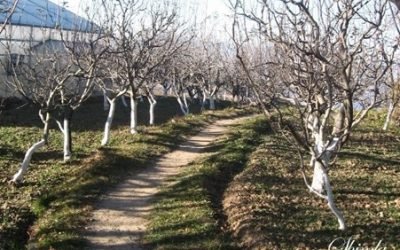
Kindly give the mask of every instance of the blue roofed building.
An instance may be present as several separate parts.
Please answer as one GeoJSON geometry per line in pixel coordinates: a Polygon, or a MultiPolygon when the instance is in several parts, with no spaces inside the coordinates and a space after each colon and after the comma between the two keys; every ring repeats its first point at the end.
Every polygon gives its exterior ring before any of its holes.
{"type": "MultiPolygon", "coordinates": [[[[13,25],[34,27],[47,28],[53,29],[58,28],[65,30],[79,30],[89,32],[93,30],[94,24],[61,6],[54,3],[49,0],[20,0],[13,15],[9,23],[13,25]]],[[[14,0],[3,0],[0,4],[0,9],[5,9],[10,8],[13,4],[14,0]]],[[[0,22],[3,23],[6,17],[6,13],[0,13],[0,22]]]]}
{"type": "MultiPolygon", "coordinates": [[[[46,46],[46,43],[56,44],[62,46],[61,40],[70,40],[75,36],[85,36],[85,34],[98,32],[99,28],[95,24],[63,7],[49,0],[19,0],[14,13],[8,21],[4,30],[0,35],[0,97],[14,95],[12,90],[8,89],[2,80],[8,75],[7,68],[10,64],[16,65],[27,58],[28,51],[39,46],[46,46]]],[[[6,21],[7,14],[4,10],[10,9],[14,5],[14,0],[2,0],[0,3],[0,23],[2,24],[6,21]]]]}

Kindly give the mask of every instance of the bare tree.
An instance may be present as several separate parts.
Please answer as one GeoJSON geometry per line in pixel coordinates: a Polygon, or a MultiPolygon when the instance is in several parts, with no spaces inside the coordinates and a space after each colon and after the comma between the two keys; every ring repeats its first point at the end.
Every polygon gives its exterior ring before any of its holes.
{"type": "MultiPolygon", "coordinates": [[[[27,170],[33,153],[48,143],[49,133],[49,123],[51,119],[55,120],[63,134],[64,140],[63,151],[64,149],[64,161],[69,161],[72,154],[72,144],[70,124],[73,112],[90,96],[93,90],[95,83],[97,65],[107,47],[101,36],[92,32],[84,32],[79,30],[70,32],[68,40],[64,38],[63,31],[60,30],[59,40],[45,40],[32,46],[28,46],[25,50],[24,56],[20,56],[19,63],[14,64],[10,64],[11,69],[10,75],[7,80],[8,84],[27,100],[39,107],[39,115],[44,125],[42,139],[29,148],[22,163],[20,170],[13,177],[13,182],[17,182],[22,181],[24,174],[27,170]]],[[[12,34],[10,33],[8,46],[9,60],[12,60],[12,34]]]]}
{"type": "Polygon", "coordinates": [[[192,93],[189,94],[189,90],[192,86],[191,82],[192,68],[193,67],[192,58],[191,54],[189,52],[191,47],[188,47],[184,53],[180,53],[176,55],[169,59],[165,66],[167,75],[166,76],[166,80],[170,85],[180,107],[181,111],[183,115],[188,115],[190,112],[190,108],[188,99],[192,93]]]}
{"type": "Polygon", "coordinates": [[[148,81],[149,76],[169,57],[177,51],[184,42],[186,38],[185,32],[180,29],[177,20],[177,16],[173,6],[167,2],[153,3],[148,3],[144,1],[102,1],[103,9],[105,13],[105,20],[104,25],[112,36],[113,46],[113,52],[111,52],[115,58],[112,68],[116,73],[113,73],[125,88],[119,93],[126,92],[130,98],[131,115],[130,122],[130,132],[133,134],[137,133],[137,99],[139,98],[141,89],[146,87],[145,85],[148,81]]]}
{"type": "Polygon", "coordinates": [[[387,1],[346,0],[342,1],[308,1],[304,0],[258,1],[254,9],[244,5],[244,1],[237,0],[231,4],[236,11],[233,26],[233,39],[236,46],[237,56],[247,77],[248,82],[255,92],[266,116],[272,115],[266,108],[266,102],[275,107],[280,126],[288,137],[298,148],[305,183],[311,192],[326,200],[329,207],[338,220],[340,230],[344,230],[346,226],[343,214],[335,205],[332,187],[330,183],[329,173],[337,154],[349,138],[352,131],[366,116],[370,110],[378,106],[383,100],[380,91],[387,73],[392,65],[397,46],[386,39],[386,33],[380,29],[386,21],[387,1]],[[307,153],[310,158],[310,166],[313,172],[312,183],[309,184],[303,159],[307,153]],[[260,48],[261,53],[248,53],[256,48],[260,48]],[[253,55],[263,55],[261,59],[253,55]],[[285,111],[286,104],[291,107],[285,111]]]}
{"type": "Polygon", "coordinates": [[[116,107],[116,103],[118,98],[124,98],[124,96],[128,90],[127,84],[120,76],[119,70],[121,69],[120,62],[118,57],[114,57],[114,53],[112,51],[107,53],[107,57],[108,59],[103,62],[101,66],[101,74],[99,78],[98,85],[102,90],[104,94],[105,101],[108,105],[108,114],[104,129],[103,137],[101,143],[102,147],[108,144],[110,139],[111,132],[111,128],[115,113],[116,107]]]}
{"type": "Polygon", "coordinates": [[[176,13],[168,3],[159,3],[162,5],[152,5],[143,1],[102,1],[102,8],[105,13],[105,18],[102,25],[107,31],[110,34],[113,46],[108,55],[110,62],[105,66],[106,75],[101,85],[110,103],[110,109],[106,124],[102,145],[106,145],[109,142],[111,125],[115,108],[115,99],[128,93],[130,100],[130,106],[131,110],[130,119],[130,132],[133,134],[137,133],[137,99],[141,96],[142,92],[146,93],[151,102],[150,109],[151,124],[154,123],[154,109],[156,102],[154,95],[152,94],[154,75],[155,72],[160,72],[160,67],[165,61],[179,50],[188,40],[184,29],[178,26],[176,13]],[[121,18],[114,18],[117,16],[121,18]]]}
{"type": "Polygon", "coordinates": [[[197,83],[202,91],[202,95],[203,99],[202,104],[202,109],[204,109],[205,102],[208,98],[209,104],[209,109],[214,110],[215,108],[215,101],[217,94],[219,90],[225,83],[226,72],[224,68],[226,62],[226,58],[224,58],[223,43],[215,43],[211,41],[202,41],[202,47],[197,49],[197,55],[194,56],[194,60],[195,66],[193,69],[193,75],[192,77],[195,83],[197,83]]]}

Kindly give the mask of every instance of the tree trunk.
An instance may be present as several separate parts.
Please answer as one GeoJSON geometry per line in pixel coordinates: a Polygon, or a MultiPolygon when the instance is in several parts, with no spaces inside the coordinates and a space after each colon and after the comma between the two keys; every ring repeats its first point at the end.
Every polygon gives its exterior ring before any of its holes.
{"type": "Polygon", "coordinates": [[[137,128],[137,101],[133,95],[130,95],[130,103],[131,107],[130,118],[130,130],[131,134],[135,134],[138,133],[137,128]]]}
{"type": "Polygon", "coordinates": [[[186,114],[189,114],[189,105],[188,105],[186,93],[184,93],[183,96],[183,101],[186,112],[186,114]]]}
{"type": "Polygon", "coordinates": [[[30,164],[32,156],[34,153],[47,144],[48,139],[49,135],[49,126],[50,114],[48,113],[47,112],[45,120],[43,120],[44,125],[43,134],[43,139],[38,142],[37,142],[30,147],[26,153],[23,161],[20,168],[17,173],[13,176],[12,181],[12,182],[17,183],[22,181],[25,174],[30,164]]]}
{"type": "Polygon", "coordinates": [[[339,225],[339,230],[345,230],[346,228],[345,220],[344,219],[343,215],[340,210],[336,207],[332,190],[330,183],[328,174],[327,174],[325,170],[324,174],[324,178],[325,188],[326,189],[328,205],[329,207],[336,217],[338,221],[339,225]]]}
{"type": "Polygon", "coordinates": [[[110,110],[109,109],[109,104],[108,102],[106,93],[104,91],[103,96],[103,107],[104,111],[110,110]]]}
{"type": "Polygon", "coordinates": [[[32,155],[38,150],[45,145],[46,145],[46,142],[43,138],[42,140],[36,143],[30,147],[26,153],[23,161],[19,170],[13,177],[12,181],[16,183],[19,182],[23,181],[23,177],[27,170],[31,161],[32,155]]]}
{"type": "Polygon", "coordinates": [[[110,107],[105,125],[103,138],[101,142],[101,146],[104,146],[108,144],[110,139],[110,136],[111,128],[115,112],[116,103],[116,99],[113,99],[109,101],[110,107]]]}
{"type": "Polygon", "coordinates": [[[392,116],[394,111],[394,106],[393,102],[390,102],[387,113],[385,122],[383,128],[384,131],[388,131],[387,130],[391,121],[392,116]]]}
{"type": "Polygon", "coordinates": [[[346,227],[344,218],[342,214],[335,204],[332,189],[329,178],[327,169],[332,155],[337,149],[338,145],[340,142],[339,138],[335,138],[328,147],[324,147],[320,146],[325,144],[320,141],[317,144],[317,152],[320,156],[319,160],[312,158],[311,163],[314,167],[313,178],[311,187],[313,191],[324,197],[327,200],[328,206],[336,217],[338,221],[339,225],[339,230],[345,230],[346,227]],[[324,189],[326,192],[326,196],[323,195],[324,189]]]}
{"type": "Polygon", "coordinates": [[[311,187],[317,192],[321,194],[323,193],[324,189],[324,167],[323,167],[321,162],[319,161],[315,161],[313,158],[313,168],[314,166],[313,174],[312,183],[311,187]]]}
{"type": "Polygon", "coordinates": [[[157,102],[153,96],[148,96],[148,100],[150,105],[149,110],[149,123],[150,125],[154,125],[155,115],[155,109],[157,102]]]}
{"type": "Polygon", "coordinates": [[[64,162],[66,162],[70,161],[72,154],[72,140],[71,135],[70,124],[71,116],[67,114],[66,114],[64,118],[63,125],[63,132],[64,142],[63,146],[64,152],[64,162]]]}
{"type": "Polygon", "coordinates": [[[201,111],[204,111],[205,110],[205,106],[207,102],[207,94],[204,90],[203,93],[202,98],[201,111]]]}
{"type": "Polygon", "coordinates": [[[181,110],[184,116],[185,114],[185,117],[189,113],[185,106],[185,105],[182,101],[181,97],[180,96],[176,96],[176,98],[179,104],[181,110]]]}
{"type": "Polygon", "coordinates": [[[210,99],[210,105],[209,106],[210,110],[215,110],[215,102],[214,95],[210,95],[209,101],[210,99]]]}

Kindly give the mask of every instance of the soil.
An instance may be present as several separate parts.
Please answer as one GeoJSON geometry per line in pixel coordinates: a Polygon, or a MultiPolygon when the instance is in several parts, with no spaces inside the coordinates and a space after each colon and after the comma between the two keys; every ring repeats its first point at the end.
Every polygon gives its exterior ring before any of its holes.
{"type": "Polygon", "coordinates": [[[205,149],[210,146],[228,130],[229,126],[239,122],[246,117],[232,119],[220,120],[208,126],[196,135],[189,138],[174,151],[165,155],[159,159],[150,167],[129,178],[108,193],[104,195],[94,209],[92,223],[88,226],[84,236],[89,242],[89,249],[116,249],[120,250],[131,249],[142,249],[141,239],[146,230],[147,224],[147,218],[152,208],[152,200],[155,195],[163,185],[167,185],[170,180],[181,172],[182,168],[198,158],[203,156],[205,149]]]}

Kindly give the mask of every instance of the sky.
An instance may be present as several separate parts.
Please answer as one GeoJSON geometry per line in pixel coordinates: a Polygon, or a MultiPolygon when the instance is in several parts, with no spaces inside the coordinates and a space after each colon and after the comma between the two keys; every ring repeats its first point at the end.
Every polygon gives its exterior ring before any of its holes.
{"type": "MultiPolygon", "coordinates": [[[[231,11],[228,6],[229,6],[229,0],[171,0],[178,3],[182,10],[184,14],[184,18],[192,18],[197,17],[197,22],[201,22],[206,19],[204,23],[202,28],[203,32],[207,34],[211,34],[217,36],[221,36],[225,37],[226,35],[223,34],[227,28],[231,25],[231,21],[228,17],[231,13],[231,11]]],[[[60,5],[64,5],[68,9],[84,17],[84,10],[87,6],[93,0],[51,0],[60,5]]],[[[146,0],[149,1],[158,1],[156,0],[146,0]]]]}
{"type": "MultiPolygon", "coordinates": [[[[208,16],[213,16],[215,15],[220,16],[229,14],[229,9],[227,6],[229,2],[228,0],[176,0],[181,4],[187,5],[184,7],[189,7],[189,5],[198,6],[197,11],[202,12],[203,15],[208,16]]],[[[86,0],[52,0],[56,3],[62,6],[65,1],[67,9],[71,10],[78,14],[82,13],[82,6],[87,4],[90,0],[84,1],[86,0]]]]}

